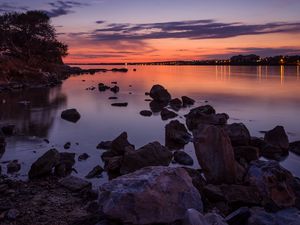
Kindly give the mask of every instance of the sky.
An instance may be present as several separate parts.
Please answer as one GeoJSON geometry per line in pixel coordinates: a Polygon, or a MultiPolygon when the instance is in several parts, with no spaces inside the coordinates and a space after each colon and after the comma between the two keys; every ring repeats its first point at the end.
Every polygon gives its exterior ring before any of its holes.
{"type": "Polygon", "coordinates": [[[237,54],[257,54],[261,56],[300,54],[300,0],[197,0],[71,0],[0,0],[0,13],[12,11],[43,10],[51,17],[51,23],[55,26],[59,40],[69,44],[69,55],[63,60],[68,63],[90,63],[133,62],[165,61],[176,60],[224,59],[237,54]]]}

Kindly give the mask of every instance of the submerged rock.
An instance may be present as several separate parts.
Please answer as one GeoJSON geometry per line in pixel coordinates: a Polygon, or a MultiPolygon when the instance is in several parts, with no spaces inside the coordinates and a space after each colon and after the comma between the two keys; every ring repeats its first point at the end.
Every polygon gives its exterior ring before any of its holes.
{"type": "Polygon", "coordinates": [[[152,112],[148,110],[142,110],[141,112],[140,110],[140,115],[147,117],[148,117],[152,116],[152,112]]]}
{"type": "Polygon", "coordinates": [[[163,86],[159,85],[155,85],[151,88],[150,93],[150,97],[154,99],[153,100],[160,102],[167,102],[167,103],[171,100],[171,96],[170,94],[163,86]]]}
{"type": "Polygon", "coordinates": [[[179,163],[179,164],[188,166],[192,166],[194,162],[193,161],[192,157],[190,156],[186,153],[182,151],[175,151],[174,154],[174,158],[175,162],[179,163]]]}
{"type": "Polygon", "coordinates": [[[178,114],[165,108],[163,109],[162,110],[160,114],[163,121],[164,120],[172,119],[178,116],[178,114]]]}
{"type": "Polygon", "coordinates": [[[181,99],[182,99],[183,107],[185,107],[189,106],[194,105],[195,101],[195,100],[186,96],[182,96],[181,99]]]}
{"type": "Polygon", "coordinates": [[[38,178],[43,176],[48,175],[52,173],[53,168],[59,164],[60,156],[59,152],[55,149],[51,149],[48,151],[39,158],[32,164],[28,175],[30,179],[38,178]]]}
{"type": "Polygon", "coordinates": [[[216,126],[212,125],[199,125],[198,129],[193,131],[194,139],[194,145],[197,158],[199,163],[203,169],[205,176],[209,183],[234,183],[236,180],[236,162],[234,158],[234,152],[228,135],[225,130],[216,126]]]}
{"type": "Polygon", "coordinates": [[[61,118],[70,122],[76,123],[80,118],[81,117],[79,113],[76,109],[70,109],[63,111],[61,114],[61,118]]]}
{"type": "Polygon", "coordinates": [[[203,206],[200,194],[192,184],[192,180],[186,171],[181,168],[155,167],[148,167],[135,172],[115,179],[99,187],[99,195],[98,202],[100,206],[100,210],[108,217],[119,221],[123,223],[138,224],[140,225],[149,224],[171,223],[177,220],[183,219],[187,209],[193,208],[201,212],[203,211],[203,206]]]}
{"type": "Polygon", "coordinates": [[[191,135],[188,132],[184,124],[181,123],[177,120],[173,120],[165,126],[165,145],[170,149],[180,149],[184,147],[191,139],[191,135]]]}
{"type": "Polygon", "coordinates": [[[158,142],[154,142],[146,145],[135,151],[125,154],[122,163],[120,170],[121,174],[125,174],[130,173],[142,168],[149,166],[168,166],[170,163],[172,159],[172,154],[167,148],[163,146],[158,142]]]}

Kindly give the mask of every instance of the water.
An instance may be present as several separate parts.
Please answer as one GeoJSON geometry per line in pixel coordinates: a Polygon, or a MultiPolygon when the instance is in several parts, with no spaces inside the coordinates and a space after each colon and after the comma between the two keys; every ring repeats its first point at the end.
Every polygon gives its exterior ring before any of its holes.
{"type": "MultiPolygon", "coordinates": [[[[167,122],[162,121],[158,114],[148,118],[139,115],[140,110],[149,109],[149,102],[144,101],[147,97],[144,93],[150,90],[153,84],[163,84],[175,98],[186,95],[196,100],[196,106],[204,104],[206,100],[219,112],[227,112],[230,116],[229,123],[242,122],[247,126],[253,136],[262,137],[261,131],[268,130],[278,125],[283,125],[288,133],[290,141],[300,140],[300,121],[298,115],[300,108],[300,84],[299,67],[267,67],[193,66],[129,66],[129,73],[116,73],[110,72],[91,75],[74,76],[65,81],[61,86],[50,89],[30,90],[24,92],[0,93],[0,114],[1,124],[11,123],[17,126],[18,135],[7,139],[8,143],[6,150],[1,160],[2,167],[6,168],[6,161],[17,159],[22,163],[22,169],[17,177],[26,179],[26,175],[32,163],[47,150],[54,147],[61,151],[76,152],[76,157],[85,152],[91,156],[87,161],[77,162],[75,166],[79,176],[84,176],[96,165],[103,165],[100,156],[103,151],[95,149],[99,141],[112,140],[123,131],[128,132],[130,142],[138,148],[152,141],[158,141],[164,144],[164,127],[167,122]],[[76,124],[65,121],[60,118],[61,111],[68,108],[75,108],[81,113],[81,118],[76,124]],[[110,86],[112,81],[117,81],[121,91],[116,95],[109,91],[101,93],[97,90],[97,83],[102,82],[110,86]],[[124,108],[112,107],[112,102],[129,102],[128,107],[124,108]],[[71,149],[65,151],[62,146],[69,140],[72,144],[71,149]],[[30,101],[29,105],[20,104],[19,101],[30,101]],[[119,100],[108,100],[112,96],[118,96],[119,100]],[[50,145],[43,141],[44,138],[50,139],[50,145]],[[96,87],[94,91],[85,89],[92,86],[96,87]],[[132,68],[138,69],[135,73],[132,68]]],[[[300,175],[300,158],[291,152],[289,157],[280,163],[285,167],[298,176],[300,175]]],[[[194,157],[193,145],[189,144],[184,149],[194,157]]],[[[94,184],[106,182],[106,175],[102,178],[93,180],[94,184]]],[[[185,109],[178,112],[181,117],[191,109],[185,109]]],[[[199,167],[197,160],[195,160],[195,168],[199,167]]],[[[101,66],[93,66],[97,69],[101,66]]],[[[114,66],[106,66],[107,69],[114,66]]]]}

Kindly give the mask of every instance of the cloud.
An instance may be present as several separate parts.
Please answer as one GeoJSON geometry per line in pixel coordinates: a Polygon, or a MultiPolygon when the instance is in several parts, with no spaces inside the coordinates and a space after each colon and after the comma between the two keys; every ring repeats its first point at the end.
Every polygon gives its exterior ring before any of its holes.
{"type": "Polygon", "coordinates": [[[69,14],[74,12],[73,9],[73,8],[86,6],[90,5],[86,3],[82,3],[74,1],[66,1],[58,0],[58,1],[47,3],[53,8],[50,10],[44,10],[45,13],[50,17],[56,17],[69,14]]]}
{"type": "Polygon", "coordinates": [[[246,24],[238,22],[229,23],[219,22],[210,19],[208,20],[197,20],[183,21],[159,23],[133,24],[127,23],[104,23],[104,21],[96,21],[101,27],[90,33],[89,38],[96,41],[138,40],[157,39],[176,38],[175,39],[181,38],[194,39],[214,39],[235,37],[245,35],[255,35],[277,33],[293,33],[300,32],[300,22],[277,22],[261,24],[246,24]]]}
{"type": "Polygon", "coordinates": [[[3,2],[5,3],[0,3],[0,13],[3,13],[15,11],[24,11],[28,10],[28,7],[22,6],[15,6],[17,5],[12,2],[3,2]]]}

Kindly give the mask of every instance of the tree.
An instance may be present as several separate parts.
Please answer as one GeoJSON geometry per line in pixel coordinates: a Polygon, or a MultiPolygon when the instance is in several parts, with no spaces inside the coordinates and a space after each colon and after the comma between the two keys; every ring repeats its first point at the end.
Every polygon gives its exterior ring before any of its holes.
{"type": "Polygon", "coordinates": [[[67,55],[68,48],[66,44],[59,42],[56,38],[56,33],[54,27],[50,23],[50,19],[47,14],[41,11],[30,11],[23,13],[7,13],[0,16],[0,54],[18,58],[30,64],[51,63],[62,63],[62,57],[67,55]]]}

